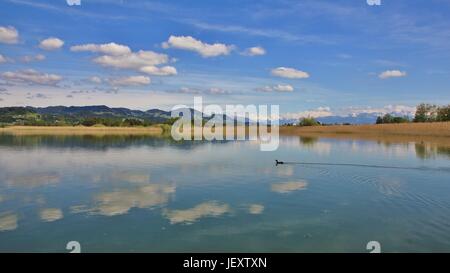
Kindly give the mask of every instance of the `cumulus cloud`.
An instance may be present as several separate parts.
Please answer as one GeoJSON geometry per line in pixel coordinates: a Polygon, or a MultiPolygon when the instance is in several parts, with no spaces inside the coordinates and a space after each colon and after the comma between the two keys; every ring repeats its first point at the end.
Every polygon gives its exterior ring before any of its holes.
{"type": "Polygon", "coordinates": [[[282,114],[282,118],[287,119],[297,119],[309,117],[313,117],[316,118],[321,117],[332,116],[333,114],[330,108],[328,107],[318,107],[318,108],[311,110],[304,111],[296,113],[287,113],[283,115],[282,114]]]}
{"type": "Polygon", "coordinates": [[[234,49],[234,45],[228,45],[220,43],[208,44],[194,38],[190,36],[175,36],[171,35],[168,40],[168,41],[163,43],[162,46],[164,48],[175,48],[179,49],[192,51],[196,52],[205,58],[210,57],[214,57],[222,55],[227,55],[234,49]]]}
{"type": "Polygon", "coordinates": [[[253,56],[264,55],[266,54],[266,50],[263,48],[258,46],[256,47],[252,47],[248,48],[244,51],[243,55],[249,56],[253,56]]]}
{"type": "Polygon", "coordinates": [[[292,92],[294,91],[294,87],[288,84],[284,85],[283,84],[279,84],[277,85],[271,86],[267,86],[260,88],[257,89],[257,91],[264,92],[292,92]]]}
{"type": "Polygon", "coordinates": [[[76,52],[80,52],[85,51],[99,53],[110,55],[118,56],[122,55],[126,55],[131,53],[131,49],[127,46],[118,44],[111,42],[113,43],[103,44],[92,44],[76,45],[71,47],[70,50],[76,52]]]}
{"type": "Polygon", "coordinates": [[[117,44],[112,42],[107,44],[88,44],[72,46],[70,49],[75,52],[80,52],[84,51],[104,54],[93,59],[93,62],[102,66],[119,69],[127,69],[136,71],[150,75],[161,76],[168,76],[177,74],[176,68],[172,66],[168,66],[158,67],[171,61],[172,61],[166,54],[162,54],[151,51],[140,50],[134,53],[128,46],[117,44]]]}
{"type": "Polygon", "coordinates": [[[130,76],[128,77],[123,77],[109,80],[110,84],[118,86],[139,86],[146,85],[150,84],[151,81],[149,77],[143,76],[130,76]]]}
{"type": "Polygon", "coordinates": [[[50,74],[39,72],[35,70],[31,69],[25,69],[27,70],[22,70],[14,72],[5,72],[1,74],[1,78],[7,81],[21,83],[31,84],[50,85],[54,85],[58,83],[62,80],[61,76],[54,74],[50,74]]]}
{"type": "Polygon", "coordinates": [[[382,79],[386,79],[396,77],[404,77],[408,74],[406,72],[397,70],[388,70],[379,74],[379,78],[382,79]]]}
{"type": "Polygon", "coordinates": [[[10,26],[0,26],[0,43],[10,44],[14,44],[18,43],[19,34],[17,30],[14,27],[10,26]]]}
{"type": "Polygon", "coordinates": [[[114,55],[105,55],[95,58],[93,61],[98,64],[107,67],[126,69],[130,69],[139,70],[143,67],[150,66],[154,66],[167,63],[169,58],[166,54],[161,54],[151,51],[147,51],[139,50],[141,51],[130,53],[131,54],[112,56],[114,55]]]}
{"type": "Polygon", "coordinates": [[[153,66],[144,66],[139,69],[139,71],[151,75],[161,76],[165,76],[176,75],[177,73],[177,71],[175,67],[171,66],[165,66],[161,67],[153,66]]]}
{"type": "Polygon", "coordinates": [[[55,50],[60,48],[64,45],[64,41],[58,38],[51,37],[41,41],[39,45],[40,48],[46,50],[55,50]]]}
{"type": "Polygon", "coordinates": [[[309,78],[309,74],[306,72],[302,71],[292,68],[283,67],[279,67],[271,70],[272,75],[279,77],[295,79],[305,78],[309,78]]]}
{"type": "Polygon", "coordinates": [[[21,61],[27,63],[37,61],[42,61],[46,59],[45,55],[41,54],[38,54],[33,56],[29,55],[28,55],[21,57],[21,61]]]}

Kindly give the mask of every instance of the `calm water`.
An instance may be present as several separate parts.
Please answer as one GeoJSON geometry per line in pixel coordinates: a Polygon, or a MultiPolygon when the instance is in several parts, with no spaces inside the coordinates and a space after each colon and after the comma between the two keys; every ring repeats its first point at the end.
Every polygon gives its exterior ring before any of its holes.
{"type": "Polygon", "coordinates": [[[378,240],[384,252],[415,252],[450,251],[450,148],[417,143],[390,144],[365,141],[284,137],[277,152],[260,152],[256,142],[174,142],[167,139],[144,137],[81,137],[29,136],[15,137],[4,135],[0,137],[0,251],[66,252],[66,242],[79,241],[83,252],[215,252],[223,251],[244,252],[366,252],[367,241],[378,240]],[[293,164],[274,166],[274,159],[297,162],[348,163],[371,165],[367,166],[314,165],[293,164]]]}

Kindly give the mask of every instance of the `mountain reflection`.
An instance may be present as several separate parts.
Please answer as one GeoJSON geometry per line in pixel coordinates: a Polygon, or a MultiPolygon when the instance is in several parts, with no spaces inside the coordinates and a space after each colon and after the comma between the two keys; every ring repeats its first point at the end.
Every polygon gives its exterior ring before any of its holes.
{"type": "MultiPolygon", "coordinates": [[[[169,146],[180,149],[192,149],[207,143],[212,143],[209,141],[174,141],[170,135],[151,136],[153,135],[23,135],[1,134],[0,132],[0,146],[11,147],[46,147],[70,149],[80,149],[103,150],[110,148],[123,148],[123,149],[136,146],[143,146],[160,147],[169,146]]],[[[224,140],[222,141],[213,141],[213,143],[227,143],[231,141],[224,140]]]]}

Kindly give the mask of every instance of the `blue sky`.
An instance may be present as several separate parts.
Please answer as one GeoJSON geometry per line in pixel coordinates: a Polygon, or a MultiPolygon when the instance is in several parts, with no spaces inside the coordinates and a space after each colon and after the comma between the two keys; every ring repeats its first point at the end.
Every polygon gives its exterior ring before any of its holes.
{"type": "Polygon", "coordinates": [[[369,6],[365,0],[193,1],[81,0],[81,5],[68,5],[65,0],[42,1],[22,0],[2,0],[0,4],[0,106],[99,105],[140,109],[160,108],[169,109],[176,104],[193,104],[193,96],[202,95],[205,103],[232,104],[279,104],[282,114],[294,118],[305,115],[321,116],[335,114],[343,115],[365,112],[411,112],[419,102],[446,104],[450,102],[450,0],[381,0],[381,6],[369,6]]]}

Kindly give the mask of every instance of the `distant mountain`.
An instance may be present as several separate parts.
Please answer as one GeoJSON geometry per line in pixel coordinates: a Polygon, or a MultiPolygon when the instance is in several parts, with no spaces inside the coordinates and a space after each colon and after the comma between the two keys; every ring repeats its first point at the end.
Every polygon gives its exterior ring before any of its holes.
{"type": "MultiPolygon", "coordinates": [[[[123,125],[123,120],[140,120],[132,123],[137,125],[141,124],[170,123],[171,119],[171,112],[157,109],[152,109],[147,111],[133,110],[126,108],[113,108],[103,105],[96,105],[94,106],[72,106],[28,107],[6,107],[0,108],[0,123],[7,124],[40,125],[51,125],[64,124],[68,125],[85,124],[94,124],[97,122],[110,126],[118,126],[123,125]]],[[[202,113],[190,108],[186,109],[179,109],[190,111],[192,117],[196,114],[202,114],[202,113]]],[[[224,123],[233,119],[225,115],[220,115],[224,123]]],[[[203,115],[204,120],[208,120],[213,116],[203,115]]],[[[249,119],[245,119],[246,124],[252,123],[249,119]]]]}
{"type": "MultiPolygon", "coordinates": [[[[32,123],[38,119],[43,120],[44,124],[51,124],[60,122],[62,120],[67,123],[72,124],[80,123],[86,119],[108,119],[116,121],[120,120],[131,119],[140,120],[147,124],[156,123],[168,123],[171,119],[171,112],[157,109],[152,109],[147,111],[133,110],[126,108],[113,108],[103,105],[97,105],[95,106],[72,106],[68,107],[64,106],[36,107],[6,107],[0,108],[0,123],[15,124],[31,124],[28,121],[32,123]]],[[[353,124],[374,124],[378,116],[382,115],[382,113],[360,113],[362,114],[343,116],[331,116],[315,118],[320,122],[326,124],[342,124],[346,123],[353,124]]],[[[290,123],[298,123],[297,119],[281,119],[280,124],[282,125],[290,123]]],[[[233,120],[225,115],[220,115],[225,123],[233,120]]],[[[188,108],[192,115],[201,113],[193,109],[188,108]]],[[[246,118],[244,124],[257,124],[246,118]]],[[[209,120],[212,116],[203,115],[205,120],[209,120]]],[[[395,116],[403,116],[399,113],[390,113],[395,116]]],[[[237,122],[241,124],[244,122],[237,122]]]]}

